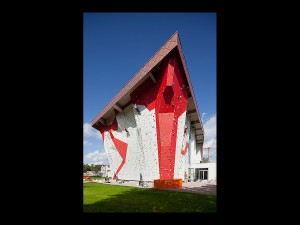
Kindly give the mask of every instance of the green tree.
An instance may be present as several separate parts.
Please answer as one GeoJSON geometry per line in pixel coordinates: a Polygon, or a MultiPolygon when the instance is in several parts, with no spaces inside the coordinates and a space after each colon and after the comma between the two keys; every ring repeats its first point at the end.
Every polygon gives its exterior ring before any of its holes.
{"type": "Polygon", "coordinates": [[[88,169],[88,167],[87,169],[88,164],[84,164],[83,162],[83,172],[86,173],[88,169]]]}
{"type": "Polygon", "coordinates": [[[101,171],[102,165],[95,165],[94,169],[95,167],[95,172],[97,173],[101,171]]]}
{"type": "Polygon", "coordinates": [[[95,171],[95,169],[94,164],[91,164],[90,169],[91,171],[95,171]]]}
{"type": "Polygon", "coordinates": [[[87,164],[83,164],[83,172],[86,172],[91,170],[91,166],[87,164]]]}

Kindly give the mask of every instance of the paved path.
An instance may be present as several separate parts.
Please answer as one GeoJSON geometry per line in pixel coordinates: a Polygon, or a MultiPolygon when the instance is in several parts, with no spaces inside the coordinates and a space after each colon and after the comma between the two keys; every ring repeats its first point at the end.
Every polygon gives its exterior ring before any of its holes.
{"type": "MultiPolygon", "coordinates": [[[[216,195],[216,190],[217,186],[216,182],[207,182],[203,181],[201,182],[183,182],[182,184],[182,188],[180,189],[160,189],[163,190],[173,191],[184,192],[188,192],[200,194],[205,194],[216,195]]],[[[141,188],[153,188],[153,182],[148,182],[148,187],[140,187],[138,181],[127,181],[121,184],[118,184],[115,180],[111,180],[111,183],[106,183],[104,184],[111,185],[116,185],[129,186],[141,188]]],[[[99,183],[104,183],[104,180],[100,180],[99,183]]]]}

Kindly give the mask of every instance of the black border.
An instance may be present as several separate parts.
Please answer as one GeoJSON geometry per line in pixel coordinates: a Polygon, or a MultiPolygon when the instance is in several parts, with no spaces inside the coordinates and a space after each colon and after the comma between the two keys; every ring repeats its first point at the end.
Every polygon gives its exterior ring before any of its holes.
{"type": "Polygon", "coordinates": [[[158,5],[153,2],[140,5],[133,3],[123,2],[117,5],[112,2],[98,3],[90,1],[85,1],[78,5],[73,5],[66,11],[59,9],[59,15],[63,15],[62,18],[56,19],[52,28],[53,34],[46,43],[54,43],[48,48],[55,56],[50,57],[51,62],[55,61],[58,66],[49,70],[49,76],[56,77],[50,80],[44,90],[50,95],[45,104],[46,115],[48,123],[45,129],[49,129],[46,133],[47,148],[54,153],[47,157],[47,164],[53,165],[46,170],[48,174],[52,174],[52,180],[48,187],[48,191],[51,195],[50,199],[54,206],[53,211],[76,221],[81,220],[87,223],[91,221],[99,222],[107,219],[120,218],[134,220],[138,222],[140,218],[144,221],[156,223],[162,219],[178,222],[178,219],[196,221],[214,224],[219,220],[223,221],[227,213],[231,213],[230,202],[236,197],[226,178],[232,164],[232,159],[236,158],[233,148],[229,150],[231,136],[228,129],[232,124],[233,115],[223,110],[229,106],[234,107],[235,103],[227,100],[232,97],[233,92],[228,92],[227,88],[231,85],[232,79],[228,79],[227,74],[228,68],[226,59],[228,51],[229,27],[228,13],[224,11],[225,7],[218,2],[210,1],[205,1],[201,3],[195,1],[182,3],[172,2],[161,3],[158,5]],[[165,213],[161,214],[145,213],[120,213],[101,213],[97,214],[91,213],[83,213],[83,194],[82,173],[83,151],[83,46],[83,12],[133,12],[217,12],[217,142],[218,146],[217,167],[217,177],[218,181],[217,192],[217,213],[165,213]],[[67,161],[72,163],[66,179],[58,165],[65,165],[67,161]],[[59,141],[60,149],[56,149],[59,141]],[[223,108],[223,102],[227,104],[223,108]],[[49,126],[53,128],[50,132],[49,126]]]}
{"type": "MultiPolygon", "coordinates": [[[[219,185],[219,181],[218,180],[217,199],[217,212],[215,213],[171,213],[111,213],[83,213],[84,221],[100,220],[104,218],[110,219],[111,217],[128,219],[132,220],[136,220],[137,223],[140,218],[144,221],[156,223],[162,219],[166,219],[171,220],[175,222],[179,219],[185,220],[189,218],[188,220],[193,220],[197,221],[198,220],[204,222],[208,221],[212,223],[215,222],[220,211],[222,211],[222,205],[220,202],[221,197],[219,198],[218,196],[221,189],[219,185]]],[[[196,5],[191,12],[198,12],[199,8],[202,9],[200,12],[217,12],[216,6],[210,4],[202,6],[196,5]]],[[[83,12],[99,12],[104,10],[94,6],[92,8],[90,4],[84,7],[83,12]]],[[[142,9],[146,9],[150,11],[157,11],[157,6],[153,5],[144,6],[144,4],[142,8],[141,6],[141,11],[145,11],[142,9]]],[[[222,163],[218,161],[217,166],[218,179],[222,176],[220,168],[222,168],[222,163]]],[[[191,9],[191,5],[186,5],[182,4],[180,9],[191,9]]],[[[170,9],[170,5],[164,5],[158,10],[170,9]]],[[[217,22],[219,20],[218,13],[217,15],[217,22]]],[[[109,6],[107,11],[110,11],[111,9],[109,6]]],[[[119,11],[114,8],[113,12],[114,11],[119,11]]],[[[124,8],[127,9],[128,5],[124,8]]],[[[172,9],[174,6],[172,4],[172,9]]],[[[216,33],[219,34],[219,31],[216,33]]]]}

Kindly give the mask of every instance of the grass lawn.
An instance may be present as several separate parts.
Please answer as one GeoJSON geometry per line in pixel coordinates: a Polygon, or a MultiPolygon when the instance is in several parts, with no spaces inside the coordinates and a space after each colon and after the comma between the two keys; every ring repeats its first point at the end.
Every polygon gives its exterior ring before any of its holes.
{"type": "Polygon", "coordinates": [[[101,180],[105,178],[104,177],[98,176],[88,176],[92,179],[97,179],[101,180]]]}
{"type": "Polygon", "coordinates": [[[216,212],[216,196],[212,195],[205,195],[190,193],[176,192],[172,191],[141,188],[95,183],[83,183],[83,196],[84,212],[216,212]]]}

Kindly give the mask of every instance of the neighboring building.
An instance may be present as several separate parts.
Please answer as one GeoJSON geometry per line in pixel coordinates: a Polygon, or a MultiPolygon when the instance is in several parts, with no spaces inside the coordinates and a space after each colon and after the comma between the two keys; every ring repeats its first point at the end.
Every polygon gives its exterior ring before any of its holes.
{"type": "Polygon", "coordinates": [[[192,165],[191,163],[189,170],[190,180],[193,181],[197,181],[201,180],[208,181],[215,181],[217,180],[216,175],[216,163],[193,163],[192,165]]]}
{"type": "Polygon", "coordinates": [[[98,172],[98,175],[104,177],[108,176],[109,177],[113,177],[113,174],[109,165],[102,165],[101,169],[102,170],[98,172]]]}
{"type": "Polygon", "coordinates": [[[89,176],[96,176],[96,172],[94,171],[86,171],[88,172],[84,173],[84,175],[89,176]]]}
{"type": "Polygon", "coordinates": [[[112,173],[124,180],[139,180],[141,172],[144,181],[152,181],[158,179],[184,179],[184,172],[189,173],[189,168],[196,172],[198,165],[202,159],[203,153],[204,132],[194,93],[181,45],[177,31],[159,50],[105,107],[92,121],[92,126],[96,129],[101,132],[105,150],[107,154],[112,173]]]}

